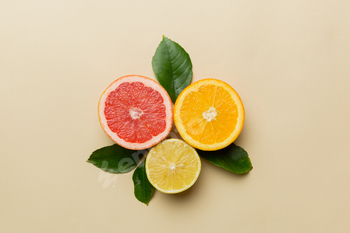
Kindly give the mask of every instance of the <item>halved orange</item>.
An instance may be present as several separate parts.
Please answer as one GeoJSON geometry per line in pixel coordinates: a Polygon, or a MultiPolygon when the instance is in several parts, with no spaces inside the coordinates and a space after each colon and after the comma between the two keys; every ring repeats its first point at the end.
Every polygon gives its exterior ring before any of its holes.
{"type": "Polygon", "coordinates": [[[170,97],[164,88],[154,80],[138,75],[128,75],[120,78],[113,82],[103,93],[99,101],[98,109],[100,124],[107,135],[115,142],[121,146],[130,149],[136,150],[149,148],[164,139],[169,133],[172,127],[173,117],[173,106],[170,97]]]}
{"type": "Polygon", "coordinates": [[[238,94],[231,86],[224,82],[216,79],[203,79],[190,85],[181,92],[176,101],[174,108],[174,118],[175,124],[181,136],[187,143],[196,148],[203,150],[209,151],[222,149],[230,144],[237,138],[241,131],[244,123],[245,115],[243,104],[238,94]]]}

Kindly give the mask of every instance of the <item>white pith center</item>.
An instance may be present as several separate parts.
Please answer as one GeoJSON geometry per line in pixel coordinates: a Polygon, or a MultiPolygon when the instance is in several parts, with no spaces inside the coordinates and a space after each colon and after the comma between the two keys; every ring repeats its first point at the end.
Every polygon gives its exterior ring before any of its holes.
{"type": "Polygon", "coordinates": [[[170,170],[175,170],[176,166],[174,163],[171,163],[170,166],[170,170]]]}
{"type": "Polygon", "coordinates": [[[140,118],[140,117],[143,113],[144,112],[140,109],[135,107],[131,107],[133,108],[130,108],[129,112],[131,117],[133,118],[131,119],[136,119],[140,118]]]}
{"type": "Polygon", "coordinates": [[[214,107],[210,107],[208,111],[203,112],[203,114],[202,114],[205,119],[210,122],[213,118],[214,120],[217,114],[216,109],[214,107]]]}

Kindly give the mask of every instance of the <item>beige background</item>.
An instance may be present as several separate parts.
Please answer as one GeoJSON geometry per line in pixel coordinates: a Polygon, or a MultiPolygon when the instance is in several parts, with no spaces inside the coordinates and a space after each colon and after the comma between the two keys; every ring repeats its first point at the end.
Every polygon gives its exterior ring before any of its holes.
{"type": "Polygon", "coordinates": [[[0,224],[1,232],[221,232],[251,233],[312,232],[324,233],[335,232],[350,232],[350,152],[349,148],[350,114],[350,2],[346,0],[270,0],[166,1],[162,0],[100,1],[87,0],[33,1],[0,0],[0,147],[1,161],[0,224]],[[196,184],[188,191],[179,195],[167,195],[156,192],[148,207],[134,199],[131,174],[109,176],[85,161],[93,150],[112,144],[99,125],[97,114],[97,104],[100,94],[112,81],[125,74],[141,74],[155,79],[151,65],[151,59],[163,35],[169,37],[183,46],[191,56],[195,80],[211,77],[224,80],[234,87],[241,96],[246,109],[246,121],[241,136],[235,141],[249,152],[254,168],[248,175],[238,176],[203,161],[202,172],[196,184]]]}

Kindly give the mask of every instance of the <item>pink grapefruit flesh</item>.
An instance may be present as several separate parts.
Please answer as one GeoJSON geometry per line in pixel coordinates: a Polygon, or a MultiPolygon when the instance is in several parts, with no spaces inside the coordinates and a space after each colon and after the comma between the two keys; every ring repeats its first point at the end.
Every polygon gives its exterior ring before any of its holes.
{"type": "Polygon", "coordinates": [[[162,86],[153,80],[139,75],[128,75],[120,78],[113,82],[103,93],[100,99],[98,109],[99,117],[102,128],[111,139],[122,147],[135,150],[144,149],[151,147],[165,138],[169,133],[171,129],[173,120],[173,106],[170,98],[168,94],[162,86]]]}

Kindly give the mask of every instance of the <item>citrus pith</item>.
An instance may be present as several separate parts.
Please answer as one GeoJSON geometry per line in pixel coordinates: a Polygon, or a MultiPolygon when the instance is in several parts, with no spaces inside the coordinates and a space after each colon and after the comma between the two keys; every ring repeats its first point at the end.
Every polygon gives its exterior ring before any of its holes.
{"type": "Polygon", "coordinates": [[[196,148],[208,151],[221,149],[229,145],[237,138],[241,131],[244,123],[245,115],[243,104],[238,94],[231,86],[224,82],[216,79],[203,79],[192,84],[184,89],[177,99],[174,108],[174,118],[175,124],[181,136],[187,143],[196,148]]]}
{"type": "Polygon", "coordinates": [[[139,75],[127,75],[115,80],[103,93],[99,101],[98,109],[100,124],[107,135],[116,143],[126,148],[135,150],[148,148],[156,144],[167,136],[172,128],[173,114],[173,106],[170,97],[162,86],[153,80],[139,75]]]}

